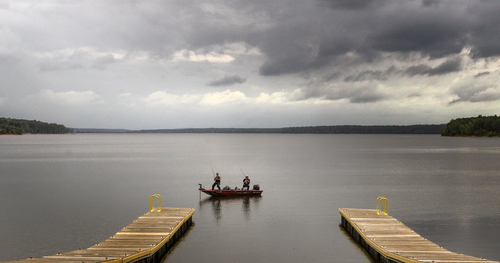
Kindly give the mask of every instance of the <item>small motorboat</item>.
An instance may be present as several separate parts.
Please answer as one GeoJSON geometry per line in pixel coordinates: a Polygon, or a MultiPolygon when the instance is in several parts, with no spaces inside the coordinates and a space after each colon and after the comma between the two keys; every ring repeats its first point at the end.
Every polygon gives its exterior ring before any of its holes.
{"type": "Polygon", "coordinates": [[[200,186],[199,190],[204,193],[212,196],[223,197],[228,197],[249,196],[258,196],[262,194],[263,190],[260,190],[260,189],[259,185],[254,185],[252,190],[244,190],[236,188],[235,189],[231,189],[227,186],[225,187],[221,190],[205,190],[201,184],[198,185],[200,186]]]}

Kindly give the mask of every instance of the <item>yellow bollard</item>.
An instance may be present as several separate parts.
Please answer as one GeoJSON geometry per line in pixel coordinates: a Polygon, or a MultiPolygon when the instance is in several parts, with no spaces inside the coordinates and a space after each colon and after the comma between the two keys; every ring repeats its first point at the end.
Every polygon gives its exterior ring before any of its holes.
{"type": "Polygon", "coordinates": [[[161,210],[161,196],[159,194],[155,194],[150,197],[150,212],[154,212],[156,209],[156,212],[160,212],[161,210]],[[156,198],[157,200],[157,206],[155,209],[154,203],[154,199],[156,198]]]}
{"type": "Polygon", "coordinates": [[[377,200],[377,214],[379,215],[383,214],[385,215],[389,215],[388,212],[389,202],[387,198],[383,197],[378,197],[377,200]],[[384,202],[384,212],[381,211],[382,203],[383,200],[384,202]]]}

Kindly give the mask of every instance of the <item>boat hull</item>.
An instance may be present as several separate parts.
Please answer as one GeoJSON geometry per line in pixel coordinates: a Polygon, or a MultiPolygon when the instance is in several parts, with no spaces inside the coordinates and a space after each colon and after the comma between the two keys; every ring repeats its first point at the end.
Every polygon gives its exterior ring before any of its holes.
{"type": "Polygon", "coordinates": [[[262,194],[263,190],[199,190],[204,193],[212,196],[227,197],[247,196],[258,196],[262,194]]]}

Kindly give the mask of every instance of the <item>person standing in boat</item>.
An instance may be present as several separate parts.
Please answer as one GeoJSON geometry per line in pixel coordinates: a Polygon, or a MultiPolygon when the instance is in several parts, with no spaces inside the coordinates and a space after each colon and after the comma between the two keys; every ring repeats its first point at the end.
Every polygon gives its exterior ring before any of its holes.
{"type": "Polygon", "coordinates": [[[212,186],[212,190],[214,190],[214,187],[217,186],[218,190],[221,190],[220,186],[220,182],[221,178],[219,175],[219,173],[216,173],[216,176],[214,178],[214,182],[212,186]]]}
{"type": "Polygon", "coordinates": [[[250,180],[248,176],[244,176],[246,177],[243,179],[243,185],[242,189],[243,191],[246,187],[247,189],[248,190],[249,190],[250,180]]]}

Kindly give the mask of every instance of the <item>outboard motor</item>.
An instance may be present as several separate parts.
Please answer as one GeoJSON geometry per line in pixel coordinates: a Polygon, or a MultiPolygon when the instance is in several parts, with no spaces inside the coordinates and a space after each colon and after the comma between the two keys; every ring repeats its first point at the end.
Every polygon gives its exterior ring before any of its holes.
{"type": "Polygon", "coordinates": [[[253,184],[253,190],[260,190],[260,188],[259,184],[255,184],[254,186],[253,184]]]}

